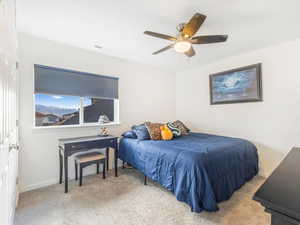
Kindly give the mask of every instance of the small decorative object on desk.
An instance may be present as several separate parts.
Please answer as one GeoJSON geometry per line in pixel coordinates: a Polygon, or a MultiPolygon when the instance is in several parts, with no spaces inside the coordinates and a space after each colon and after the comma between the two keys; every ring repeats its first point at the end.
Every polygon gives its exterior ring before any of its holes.
{"type": "MultiPolygon", "coordinates": [[[[105,115],[100,115],[98,121],[99,124],[105,124],[111,122],[108,117],[104,114],[105,115]]],[[[101,132],[97,135],[105,137],[106,136],[108,136],[108,129],[105,127],[101,127],[100,131],[101,132]]]]}
{"type": "Polygon", "coordinates": [[[97,135],[105,137],[106,136],[108,136],[108,128],[104,127],[101,127],[100,131],[101,132],[97,135]]]}

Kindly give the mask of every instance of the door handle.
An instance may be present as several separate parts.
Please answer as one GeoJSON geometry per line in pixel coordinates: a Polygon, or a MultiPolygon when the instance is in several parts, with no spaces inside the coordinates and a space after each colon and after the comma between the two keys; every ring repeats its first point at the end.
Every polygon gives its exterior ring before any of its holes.
{"type": "Polygon", "coordinates": [[[19,145],[17,144],[10,144],[9,147],[9,151],[11,151],[15,149],[15,150],[19,150],[19,145]]]}

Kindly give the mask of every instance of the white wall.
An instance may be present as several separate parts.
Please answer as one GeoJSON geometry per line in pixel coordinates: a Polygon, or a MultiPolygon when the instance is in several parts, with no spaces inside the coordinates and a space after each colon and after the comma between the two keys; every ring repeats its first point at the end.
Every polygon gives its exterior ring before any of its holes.
{"type": "MultiPolygon", "coordinates": [[[[121,125],[110,128],[111,133],[118,135],[130,126],[147,120],[158,121],[168,121],[178,118],[187,123],[193,130],[237,137],[245,138],[255,143],[259,149],[261,175],[268,176],[288,151],[294,146],[300,146],[300,106],[300,70],[298,64],[300,57],[300,40],[236,56],[176,74],[176,92],[174,74],[145,65],[131,62],[76,48],[59,43],[40,39],[21,33],[19,37],[20,91],[20,136],[21,140],[20,161],[20,186],[22,191],[33,189],[58,182],[58,164],[57,139],[61,138],[96,134],[98,127],[74,128],[33,129],[33,64],[39,64],[95,73],[116,76],[120,78],[120,117],[121,125]],[[209,74],[251,64],[262,62],[263,94],[264,102],[220,105],[209,105],[209,74]]],[[[70,163],[70,176],[72,179],[74,175],[73,163],[70,163]]],[[[87,173],[95,171],[90,169],[87,173]]]]}
{"type": "Polygon", "coordinates": [[[267,177],[288,151],[294,146],[300,146],[300,56],[300,40],[288,43],[228,58],[209,65],[194,68],[188,71],[180,72],[176,74],[176,117],[184,121],[195,130],[224,135],[245,138],[253,142],[257,145],[260,157],[260,173],[267,177]],[[263,102],[216,105],[210,105],[209,98],[209,74],[257,63],[262,62],[263,96],[263,102]]]}
{"type": "MultiPolygon", "coordinates": [[[[21,140],[20,161],[20,185],[22,191],[28,190],[58,182],[58,153],[57,148],[58,142],[58,138],[72,137],[96,134],[98,127],[78,128],[33,129],[33,124],[33,65],[38,64],[82,71],[119,77],[120,93],[120,116],[121,126],[110,127],[110,133],[118,135],[132,125],[146,121],[169,121],[175,119],[175,74],[162,71],[149,66],[122,60],[117,58],[106,56],[96,52],[92,52],[72,47],[59,43],[40,39],[21,33],[19,37],[20,89],[20,136],[21,140]]],[[[74,177],[73,163],[70,162],[70,176],[74,177]]],[[[88,172],[96,172],[94,170],[88,172]]]]}

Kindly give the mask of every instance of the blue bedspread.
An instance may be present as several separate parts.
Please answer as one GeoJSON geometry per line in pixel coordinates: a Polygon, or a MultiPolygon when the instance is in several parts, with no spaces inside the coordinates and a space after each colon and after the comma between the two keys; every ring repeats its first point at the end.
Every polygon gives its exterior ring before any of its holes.
{"type": "Polygon", "coordinates": [[[212,211],[218,210],[217,202],[229,199],[233,192],[258,173],[258,157],[256,147],[250,142],[242,139],[219,136],[200,133],[190,133],[189,135],[176,138],[170,141],[137,140],[137,139],[122,138],[120,142],[119,154],[119,158],[129,163],[153,180],[158,182],[170,191],[174,193],[177,199],[186,203],[191,206],[192,211],[199,212],[203,210],[212,211]]]}

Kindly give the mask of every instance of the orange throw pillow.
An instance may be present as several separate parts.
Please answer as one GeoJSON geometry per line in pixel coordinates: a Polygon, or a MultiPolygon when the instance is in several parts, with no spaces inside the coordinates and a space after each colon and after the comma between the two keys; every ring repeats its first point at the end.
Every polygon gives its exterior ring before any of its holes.
{"type": "Polygon", "coordinates": [[[165,125],[160,127],[162,140],[171,140],[173,137],[173,132],[166,126],[168,125],[165,125]]]}

